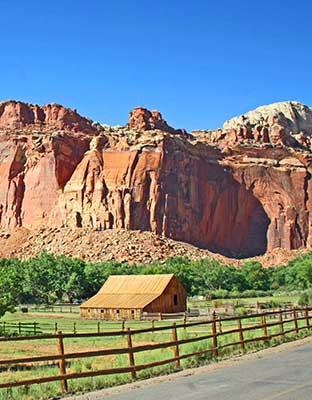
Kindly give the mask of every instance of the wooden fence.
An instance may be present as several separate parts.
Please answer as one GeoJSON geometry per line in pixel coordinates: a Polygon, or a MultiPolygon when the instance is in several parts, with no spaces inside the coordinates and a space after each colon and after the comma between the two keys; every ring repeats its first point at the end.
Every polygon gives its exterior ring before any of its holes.
{"type": "Polygon", "coordinates": [[[55,376],[50,376],[24,380],[1,383],[0,388],[8,388],[26,385],[40,384],[60,380],[63,393],[68,390],[68,380],[87,377],[125,373],[131,373],[132,379],[136,379],[137,372],[147,369],[172,363],[179,369],[181,360],[210,353],[217,358],[221,350],[228,347],[238,347],[243,350],[251,342],[266,341],[275,337],[282,337],[290,333],[298,334],[300,330],[312,328],[310,322],[312,306],[296,308],[275,310],[241,317],[218,317],[214,314],[212,319],[203,321],[174,323],[170,325],[160,326],[150,328],[130,329],[108,332],[69,334],[64,334],[60,331],[56,334],[46,334],[38,336],[23,336],[12,338],[0,337],[0,342],[7,342],[28,340],[35,341],[55,338],[57,346],[57,354],[40,356],[0,360],[0,368],[13,366],[15,370],[20,366],[51,361],[56,361],[59,365],[59,374],[55,376]],[[127,338],[127,346],[121,348],[101,349],[85,352],[65,353],[64,338],[116,337],[122,336],[127,338]],[[129,362],[128,366],[74,373],[69,373],[65,370],[68,360],[126,354],[129,362]],[[172,357],[144,364],[138,364],[135,360],[135,354],[164,348],[172,348],[172,357]],[[134,346],[132,340],[135,335],[147,333],[157,333],[167,330],[172,335],[169,341],[134,346]],[[180,352],[182,345],[199,342],[210,339],[210,345],[201,350],[184,354],[180,352]],[[205,329],[200,336],[178,339],[178,329],[186,330],[198,326],[204,326],[205,329]],[[231,342],[221,343],[220,338],[230,334],[233,339],[233,333],[237,339],[231,342]],[[247,337],[247,332],[260,331],[260,334],[253,337],[247,337]],[[270,332],[271,327],[276,327],[278,331],[270,332]]]}
{"type": "MultiPolygon", "coordinates": [[[[106,331],[116,331],[120,330],[125,331],[128,327],[135,328],[137,324],[138,326],[144,324],[147,326],[148,320],[150,323],[150,327],[154,328],[156,323],[162,322],[156,318],[155,319],[151,319],[145,320],[122,320],[118,321],[92,320],[92,326],[91,324],[86,327],[78,321],[63,321],[61,320],[53,322],[10,322],[4,321],[0,322],[0,335],[9,336],[9,335],[16,336],[31,335],[36,336],[36,335],[56,333],[61,330],[66,333],[71,333],[75,334],[84,333],[98,333],[106,331]]],[[[183,319],[184,323],[187,323],[188,318],[184,315],[183,319]]],[[[176,315],[172,315],[172,320],[177,320],[176,315]]]]}
{"type": "Polygon", "coordinates": [[[64,320],[54,321],[53,323],[52,317],[50,322],[45,321],[43,322],[24,322],[4,321],[0,322],[0,334],[13,334],[17,335],[30,334],[36,335],[46,333],[55,333],[60,330],[75,334],[89,332],[101,332],[104,330],[124,330],[131,325],[131,327],[150,321],[151,327],[152,329],[155,325],[155,321],[172,320],[176,321],[182,318],[185,324],[191,317],[193,319],[203,317],[208,318],[208,313],[201,315],[193,310],[191,312],[175,313],[144,313],[141,320],[94,320],[88,320],[89,324],[87,332],[84,325],[79,322],[84,321],[85,320],[77,321],[79,320],[71,321],[67,320],[64,325],[64,320]]]}
{"type": "Polygon", "coordinates": [[[42,331],[38,322],[31,322],[27,323],[21,322],[10,322],[2,321],[0,324],[0,332],[4,335],[8,333],[18,334],[20,336],[24,334],[31,334],[35,336],[42,333],[42,331]]]}
{"type": "MultiPolygon", "coordinates": [[[[199,317],[200,315],[200,311],[196,309],[197,310],[192,310],[188,312],[170,313],[161,313],[163,312],[151,313],[143,312],[141,315],[141,321],[150,321],[173,320],[184,319],[188,318],[199,317]]],[[[205,314],[208,315],[208,313],[205,314]]]]}
{"type": "Polygon", "coordinates": [[[49,312],[56,313],[72,313],[79,314],[80,312],[80,306],[77,304],[71,304],[65,303],[63,304],[44,305],[25,304],[20,306],[19,308],[21,311],[28,312],[28,311],[35,312],[41,312],[45,313],[49,312]]]}

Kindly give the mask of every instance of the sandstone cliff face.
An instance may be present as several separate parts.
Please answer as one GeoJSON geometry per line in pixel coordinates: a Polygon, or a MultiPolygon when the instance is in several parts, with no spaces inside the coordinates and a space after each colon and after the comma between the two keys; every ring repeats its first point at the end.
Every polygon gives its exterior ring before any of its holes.
{"type": "Polygon", "coordinates": [[[129,128],[136,130],[159,130],[175,134],[175,133],[180,134],[186,134],[186,130],[182,129],[177,130],[168,125],[164,119],[159,111],[155,110],[150,111],[142,107],[138,107],[130,112],[129,121],[129,128]]]}
{"type": "MultiPolygon", "coordinates": [[[[306,124],[302,134],[306,141],[299,141],[290,130],[289,114],[268,114],[261,127],[259,122],[251,118],[241,126],[234,122],[222,130],[194,132],[190,135],[172,128],[164,121],[159,113],[140,108],[130,113],[129,124],[125,127],[100,127],[70,110],[54,105],[40,107],[17,102],[0,103],[0,226],[7,228],[18,226],[33,229],[41,226],[58,227],[74,227],[102,231],[110,229],[145,230],[174,239],[188,242],[229,256],[244,257],[257,255],[276,248],[294,249],[311,246],[311,162],[309,118],[305,116],[306,124]],[[260,134],[256,141],[255,132],[260,134]]],[[[295,122],[299,128],[303,129],[302,122],[295,122]]],[[[311,109],[305,109],[305,115],[309,115],[311,109]]]]}
{"type": "Polygon", "coordinates": [[[224,123],[223,128],[213,131],[193,131],[193,135],[200,137],[207,143],[217,145],[221,147],[228,145],[235,145],[236,143],[255,144],[262,144],[283,145],[293,147],[311,148],[312,118],[312,109],[298,102],[282,102],[260,107],[243,115],[234,118],[224,123]]]}
{"type": "Polygon", "coordinates": [[[86,134],[93,134],[97,133],[97,128],[93,126],[87,118],[82,117],[75,111],[61,106],[57,104],[50,104],[42,106],[34,105],[16,101],[8,101],[0,103],[0,129],[10,130],[17,130],[21,129],[31,131],[39,131],[64,130],[72,132],[82,132],[86,134]]]}

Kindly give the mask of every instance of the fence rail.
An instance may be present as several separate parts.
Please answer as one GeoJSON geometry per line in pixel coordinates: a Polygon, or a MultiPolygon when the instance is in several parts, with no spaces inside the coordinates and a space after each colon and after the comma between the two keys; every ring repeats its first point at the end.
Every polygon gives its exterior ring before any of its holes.
{"type": "Polygon", "coordinates": [[[7,334],[12,333],[20,336],[24,333],[31,334],[41,334],[56,333],[60,331],[68,333],[89,332],[89,333],[105,331],[125,330],[129,327],[145,324],[149,321],[153,330],[156,323],[166,323],[165,320],[182,320],[185,325],[189,319],[201,319],[209,317],[208,313],[201,315],[197,314],[194,312],[186,313],[158,313],[148,314],[140,320],[126,320],[122,319],[118,320],[106,320],[102,319],[98,320],[72,320],[59,320],[54,322],[50,317],[50,322],[45,321],[35,322],[20,322],[6,321],[0,322],[0,333],[7,334]],[[86,321],[88,321],[88,325],[87,327],[82,322],[86,321]]]}
{"type": "Polygon", "coordinates": [[[170,325],[136,329],[127,329],[109,332],[64,334],[60,331],[55,334],[48,334],[10,338],[1,337],[0,341],[4,342],[30,340],[35,341],[47,339],[55,339],[57,346],[57,354],[31,357],[24,357],[0,360],[0,366],[15,367],[50,361],[56,361],[59,365],[59,375],[1,383],[0,388],[10,388],[25,385],[29,385],[60,381],[63,393],[68,390],[68,380],[87,377],[125,373],[130,373],[132,378],[136,380],[137,372],[147,369],[172,363],[179,368],[181,360],[191,357],[212,353],[214,357],[218,357],[221,350],[234,345],[245,351],[246,345],[253,342],[263,341],[295,332],[296,334],[303,329],[310,329],[312,325],[310,321],[312,317],[311,311],[312,307],[305,307],[274,310],[246,316],[221,318],[213,314],[212,319],[203,321],[174,323],[170,325]],[[113,355],[119,355],[127,353],[129,365],[124,367],[120,367],[75,373],[67,373],[66,368],[68,360],[113,355]],[[127,338],[127,346],[118,348],[102,349],[91,351],[65,353],[64,339],[68,338],[103,337],[115,337],[122,336],[127,338]],[[135,354],[164,348],[172,348],[173,356],[166,359],[143,364],[136,364],[135,354]],[[133,345],[133,337],[138,334],[149,333],[155,333],[168,330],[172,339],[164,342],[140,345],[133,345]],[[178,338],[179,329],[188,329],[197,326],[207,326],[209,330],[202,331],[200,336],[189,337],[181,339],[178,338]],[[198,351],[181,354],[181,347],[186,344],[204,341],[211,340],[211,344],[204,349],[198,351]],[[233,341],[228,343],[221,343],[219,337],[236,334],[237,338],[233,341]],[[246,333],[260,330],[260,335],[251,338],[247,337],[246,333]],[[268,331],[273,327],[278,327],[278,331],[273,333],[268,331]],[[293,326],[289,327],[290,322],[293,326]]]}
{"type": "Polygon", "coordinates": [[[0,332],[2,332],[2,334],[11,333],[15,333],[19,335],[22,335],[23,333],[32,334],[35,336],[42,333],[42,330],[38,322],[31,322],[27,323],[21,322],[10,322],[2,321],[0,324],[0,332]]]}
{"type": "Polygon", "coordinates": [[[64,303],[64,304],[42,305],[27,304],[20,306],[20,310],[24,312],[32,311],[33,312],[39,312],[66,313],[80,313],[80,305],[78,304],[70,304],[64,303]]]}

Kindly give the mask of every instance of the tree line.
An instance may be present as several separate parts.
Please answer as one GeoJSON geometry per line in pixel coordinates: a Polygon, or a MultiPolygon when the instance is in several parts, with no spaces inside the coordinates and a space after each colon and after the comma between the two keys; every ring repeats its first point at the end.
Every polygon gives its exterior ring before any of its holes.
{"type": "Polygon", "coordinates": [[[37,256],[28,260],[10,259],[0,259],[0,317],[6,310],[12,310],[16,305],[28,303],[45,304],[51,304],[64,301],[68,302],[79,301],[93,296],[101,287],[109,275],[136,274],[153,274],[174,273],[185,287],[189,296],[200,295],[209,295],[213,297],[251,297],[268,294],[280,290],[305,290],[312,287],[312,251],[300,256],[283,266],[272,268],[264,268],[259,262],[251,261],[246,261],[241,268],[223,264],[212,258],[207,258],[195,261],[180,257],[169,259],[165,262],[161,262],[145,265],[131,265],[114,261],[93,263],[80,259],[54,255],[44,252],[37,256]]]}

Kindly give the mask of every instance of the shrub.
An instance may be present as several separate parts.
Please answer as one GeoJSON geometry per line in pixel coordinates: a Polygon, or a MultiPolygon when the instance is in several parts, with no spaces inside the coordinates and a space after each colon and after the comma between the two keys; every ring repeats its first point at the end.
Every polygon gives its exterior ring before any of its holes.
{"type": "Polygon", "coordinates": [[[302,306],[310,303],[311,301],[311,292],[305,291],[300,295],[298,302],[298,304],[302,306]]]}
{"type": "Polygon", "coordinates": [[[210,298],[211,299],[225,299],[229,297],[229,292],[228,290],[220,289],[216,289],[218,290],[209,291],[207,294],[210,298]]]}
{"type": "Polygon", "coordinates": [[[242,307],[238,307],[236,308],[235,309],[235,315],[238,316],[244,316],[248,315],[248,310],[246,308],[242,307]]]}

